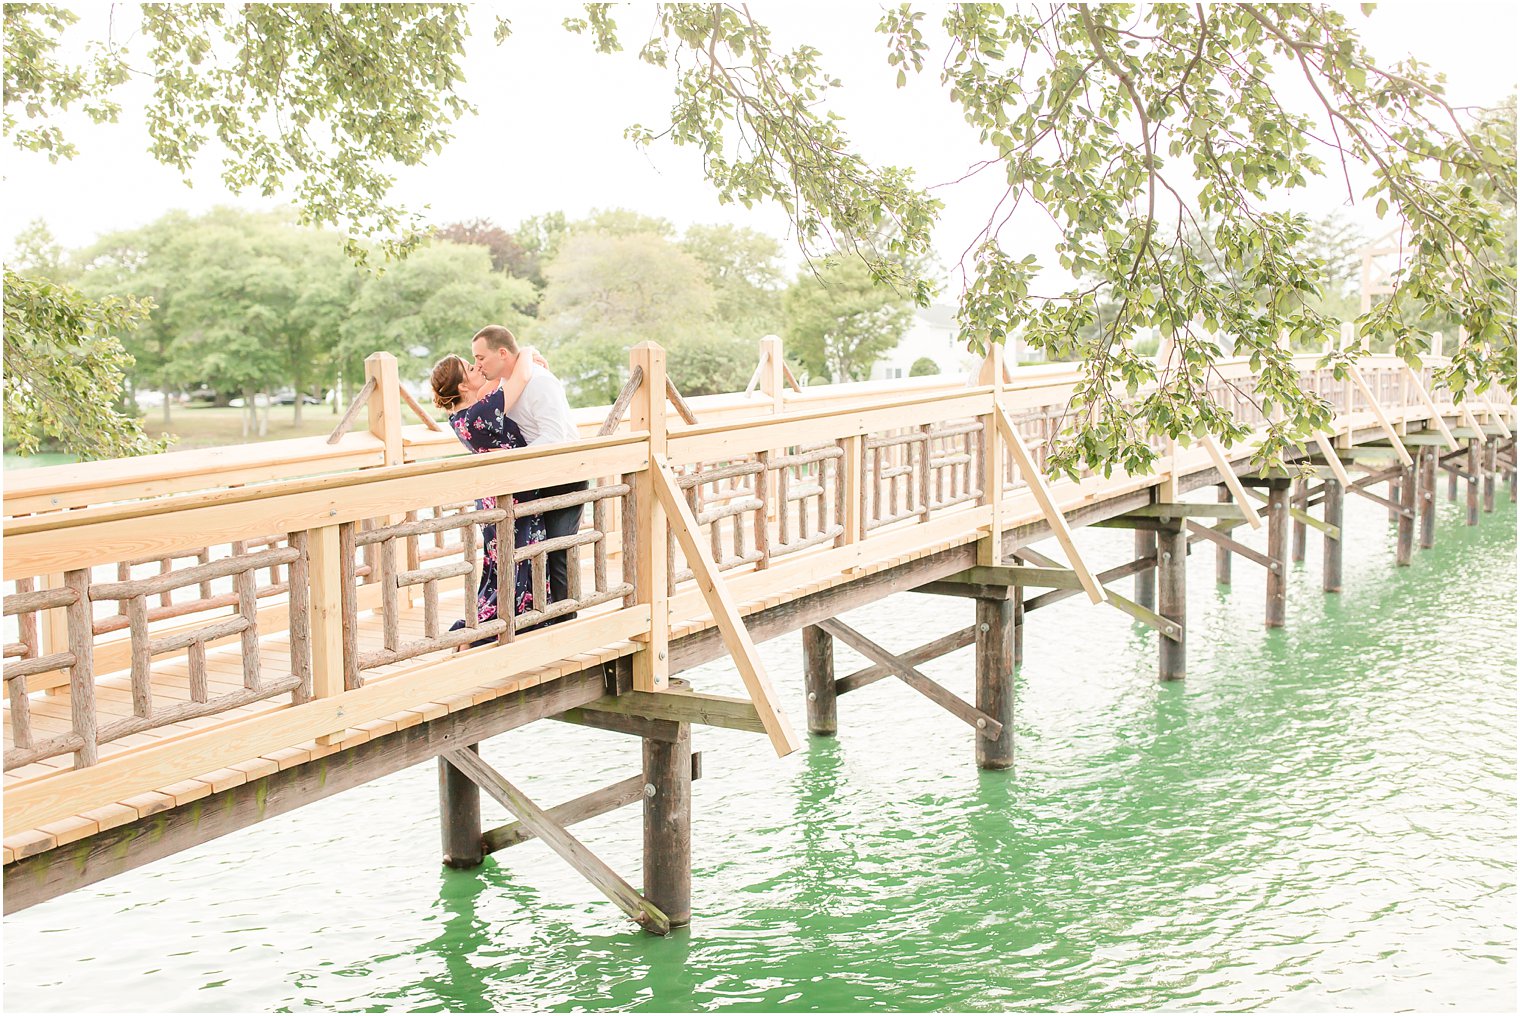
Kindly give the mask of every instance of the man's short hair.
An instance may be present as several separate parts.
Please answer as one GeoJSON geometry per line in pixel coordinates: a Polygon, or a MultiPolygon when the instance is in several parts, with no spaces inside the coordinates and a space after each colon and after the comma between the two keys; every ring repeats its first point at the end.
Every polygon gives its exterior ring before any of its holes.
{"type": "Polygon", "coordinates": [[[488,325],[479,330],[473,338],[471,342],[483,340],[490,348],[498,350],[504,349],[514,355],[518,353],[518,346],[514,335],[508,328],[498,325],[488,325]]]}

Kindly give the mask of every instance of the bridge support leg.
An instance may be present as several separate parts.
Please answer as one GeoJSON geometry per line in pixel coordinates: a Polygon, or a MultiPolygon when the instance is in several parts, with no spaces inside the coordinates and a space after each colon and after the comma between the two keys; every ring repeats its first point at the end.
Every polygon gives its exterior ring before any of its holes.
{"type": "Polygon", "coordinates": [[[1287,579],[1288,509],[1289,493],[1287,480],[1272,480],[1269,488],[1268,511],[1268,539],[1267,556],[1269,560],[1266,582],[1265,626],[1269,628],[1283,627],[1285,623],[1287,579]]]}
{"type": "Polygon", "coordinates": [[[1012,590],[1013,596],[1012,602],[1013,610],[1012,643],[1012,664],[1015,669],[1023,665],[1024,607],[1024,586],[1014,586],[1012,590]]]}
{"type": "MultiPolygon", "coordinates": [[[[440,822],[442,837],[443,864],[453,868],[470,868],[480,865],[484,856],[479,787],[443,757],[437,759],[439,782],[440,822]]],[[[478,755],[478,745],[469,745],[467,750],[478,755]]]]}
{"type": "Polygon", "coordinates": [[[1498,468],[1497,451],[1497,440],[1491,440],[1486,447],[1486,462],[1483,483],[1483,512],[1490,513],[1495,512],[1496,502],[1496,488],[1498,468]]]}
{"type": "Polygon", "coordinates": [[[1335,527],[1340,536],[1333,537],[1326,533],[1323,542],[1323,588],[1325,592],[1339,593],[1342,589],[1342,555],[1344,536],[1343,508],[1344,500],[1344,490],[1339,480],[1332,478],[1325,480],[1323,505],[1325,523],[1335,527]]]}
{"type": "MultiPolygon", "coordinates": [[[[1155,569],[1146,569],[1136,573],[1134,577],[1134,593],[1136,602],[1148,609],[1155,609],[1155,601],[1157,574],[1155,569]]],[[[1155,556],[1157,543],[1154,532],[1137,528],[1134,532],[1134,551],[1136,559],[1155,556]]]]}
{"type": "MultiPolygon", "coordinates": [[[[1517,469],[1514,464],[1507,471],[1507,483],[1510,502],[1515,503],[1517,499],[1517,469]]],[[[1510,459],[1513,464],[1517,457],[1517,444],[1513,439],[1510,444],[1510,459]]]]}
{"type": "Polygon", "coordinates": [[[1422,550],[1434,547],[1436,519],[1435,509],[1436,497],[1436,478],[1439,450],[1434,448],[1423,448],[1417,460],[1420,480],[1419,485],[1419,504],[1420,526],[1419,546],[1422,550]]]}
{"type": "Polygon", "coordinates": [[[1396,565],[1407,566],[1412,564],[1416,521],[1415,515],[1417,504],[1417,478],[1419,474],[1416,467],[1410,466],[1402,470],[1400,482],[1400,507],[1406,511],[1399,513],[1397,528],[1396,553],[1396,565]]]}
{"type": "MultiPolygon", "coordinates": [[[[1397,473],[1388,480],[1388,501],[1395,505],[1401,503],[1401,474],[1397,473]]],[[[1394,507],[1388,507],[1388,521],[1392,524],[1397,524],[1401,516],[1394,507]]]]}
{"type": "Polygon", "coordinates": [[[803,628],[802,637],[807,718],[809,733],[831,737],[837,733],[837,700],[834,671],[833,637],[817,625],[809,625],[803,628]]]}
{"type": "Polygon", "coordinates": [[[644,862],[644,897],[667,916],[672,927],[689,925],[691,914],[691,828],[692,774],[690,724],[680,722],[674,742],[643,738],[644,798],[643,819],[644,862]]]}
{"type": "Polygon", "coordinates": [[[976,764],[983,769],[998,770],[1011,768],[1014,763],[1014,676],[1015,599],[1009,598],[976,597],[976,708],[1000,723],[1003,727],[996,738],[976,736],[976,764]]]}
{"type": "MultiPolygon", "coordinates": [[[[1215,543],[1216,585],[1230,585],[1232,580],[1232,557],[1231,552],[1226,545],[1215,543]]],[[[1217,489],[1217,500],[1221,503],[1228,503],[1232,502],[1232,496],[1227,486],[1219,485],[1217,489]]]]}
{"type": "Polygon", "coordinates": [[[1458,478],[1455,472],[1448,471],[1447,476],[1447,492],[1448,502],[1456,502],[1458,483],[1458,478]]]}
{"type": "Polygon", "coordinates": [[[1466,524],[1471,526],[1478,524],[1479,508],[1479,478],[1481,466],[1481,451],[1476,439],[1469,439],[1467,462],[1467,503],[1466,524]]]}
{"type": "MultiPolygon", "coordinates": [[[[1296,517],[1291,522],[1291,560],[1295,563],[1303,563],[1306,556],[1307,534],[1307,525],[1296,517]]],[[[1301,477],[1293,480],[1292,506],[1302,511],[1307,509],[1307,481],[1301,477]]]]}
{"type": "Polygon", "coordinates": [[[1158,604],[1158,613],[1176,623],[1180,633],[1176,639],[1164,636],[1159,639],[1159,676],[1161,680],[1180,680],[1186,676],[1186,565],[1188,550],[1186,530],[1180,522],[1173,528],[1162,529],[1156,533],[1158,604]]]}

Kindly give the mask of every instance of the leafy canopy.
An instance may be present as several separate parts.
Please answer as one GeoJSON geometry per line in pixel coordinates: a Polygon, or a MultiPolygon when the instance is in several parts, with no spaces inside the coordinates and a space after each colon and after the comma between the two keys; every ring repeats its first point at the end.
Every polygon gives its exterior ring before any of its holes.
{"type": "MultiPolygon", "coordinates": [[[[1212,336],[1224,332],[1255,374],[1243,394],[1278,414],[1258,458],[1270,462],[1326,423],[1329,407],[1300,389],[1280,337],[1312,347],[1334,326],[1317,297],[1323,264],[1306,250],[1311,225],[1282,207],[1305,188],[1343,185],[1399,229],[1408,252],[1395,295],[1358,318],[1358,345],[1328,357],[1339,372],[1367,342],[1384,343],[1415,363],[1434,322],[1458,321],[1466,333],[1439,378],[1456,393],[1515,384],[1513,215],[1515,170],[1514,119],[1452,108],[1439,75],[1414,60],[1378,67],[1341,12],[1315,4],[1003,6],[975,3],[926,10],[905,4],[884,14],[878,27],[900,85],[929,66],[988,157],[972,169],[1007,181],[963,275],[960,322],[973,349],[1020,334],[1030,348],[1071,349],[1095,319],[1099,297],[1111,305],[1092,340],[1051,465],[1147,468],[1155,434],[1241,436],[1244,428],[1206,393],[1225,351],[1212,336]],[[1010,208],[1038,207],[1062,232],[1055,266],[1042,265],[1002,231],[1010,208]],[[1171,357],[1158,366],[1128,343],[1145,329],[1170,338],[1171,357]],[[1368,166],[1372,183],[1356,195],[1350,167],[1368,166]],[[1078,283],[1051,286],[1055,268],[1078,283]]],[[[155,157],[186,172],[214,139],[225,149],[224,182],[270,195],[292,186],[303,222],[336,224],[396,255],[419,239],[411,215],[391,202],[389,165],[415,165],[447,143],[449,125],[471,109],[455,92],[467,28],[463,4],[311,5],[142,5],[136,40],[154,75],[148,125],[155,157]]],[[[743,5],[662,4],[637,45],[637,59],[671,72],[673,101],[668,125],[630,127],[631,139],[695,148],[722,201],[780,204],[808,256],[857,255],[872,279],[926,304],[933,288],[923,273],[940,204],[903,169],[869,164],[825,103],[838,86],[813,46],[780,47],[743,5]]],[[[111,91],[126,77],[127,45],[96,46],[78,66],[60,60],[57,42],[75,18],[60,6],[6,5],[5,132],[15,144],[59,158],[73,153],[52,117],[75,103],[98,121],[117,115],[111,91]]],[[[590,4],[564,24],[609,54],[623,49],[611,4],[590,4]]],[[[15,302],[18,318],[105,327],[122,311],[62,300],[77,312],[58,319],[15,302]]],[[[78,335],[38,332],[32,367],[62,376],[58,353],[78,335]]],[[[546,251],[567,237],[548,221],[526,249],[546,251]]],[[[29,286],[14,301],[45,298],[29,286]]],[[[497,44],[511,31],[498,19],[497,44]]]]}

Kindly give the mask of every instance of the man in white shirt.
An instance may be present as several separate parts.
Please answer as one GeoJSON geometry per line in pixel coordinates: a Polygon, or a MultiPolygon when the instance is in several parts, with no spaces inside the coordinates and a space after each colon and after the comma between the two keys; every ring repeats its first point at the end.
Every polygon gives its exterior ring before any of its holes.
{"type": "MultiPolygon", "coordinates": [[[[578,440],[579,436],[561,383],[547,369],[532,364],[530,380],[519,399],[507,412],[507,417],[515,423],[530,446],[578,440]]],[[[521,354],[514,335],[505,326],[489,325],[477,332],[471,343],[476,364],[487,379],[496,381],[511,375],[521,354]]],[[[549,552],[547,566],[551,604],[541,605],[540,609],[568,597],[568,552],[561,550],[549,552]]],[[[572,535],[579,530],[584,505],[544,513],[547,535],[549,539],[572,535]]],[[[549,497],[586,489],[589,483],[583,480],[542,489],[522,496],[529,498],[549,497]]],[[[555,623],[576,617],[568,612],[546,623],[555,623]]]]}

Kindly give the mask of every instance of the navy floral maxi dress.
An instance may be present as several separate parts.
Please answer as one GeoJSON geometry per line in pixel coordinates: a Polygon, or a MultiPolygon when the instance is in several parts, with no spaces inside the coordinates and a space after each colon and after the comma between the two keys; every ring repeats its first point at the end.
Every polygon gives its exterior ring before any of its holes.
{"type": "MultiPolygon", "coordinates": [[[[503,397],[499,386],[495,391],[449,417],[449,421],[459,439],[473,453],[509,448],[526,447],[527,443],[517,426],[505,414],[503,397]]],[[[483,526],[484,550],[477,596],[478,618],[482,623],[498,617],[497,563],[498,559],[496,525],[483,526]]],[[[534,608],[530,561],[519,561],[515,567],[512,609],[514,615],[534,608]]],[[[545,522],[540,514],[515,518],[513,543],[520,548],[544,540],[546,536],[545,522]]],[[[476,502],[481,510],[490,510],[497,506],[497,497],[488,497],[476,502]]],[[[515,504],[533,499],[534,492],[521,492],[513,495],[515,504]]],[[[461,618],[450,630],[458,630],[466,625],[461,618]]]]}

